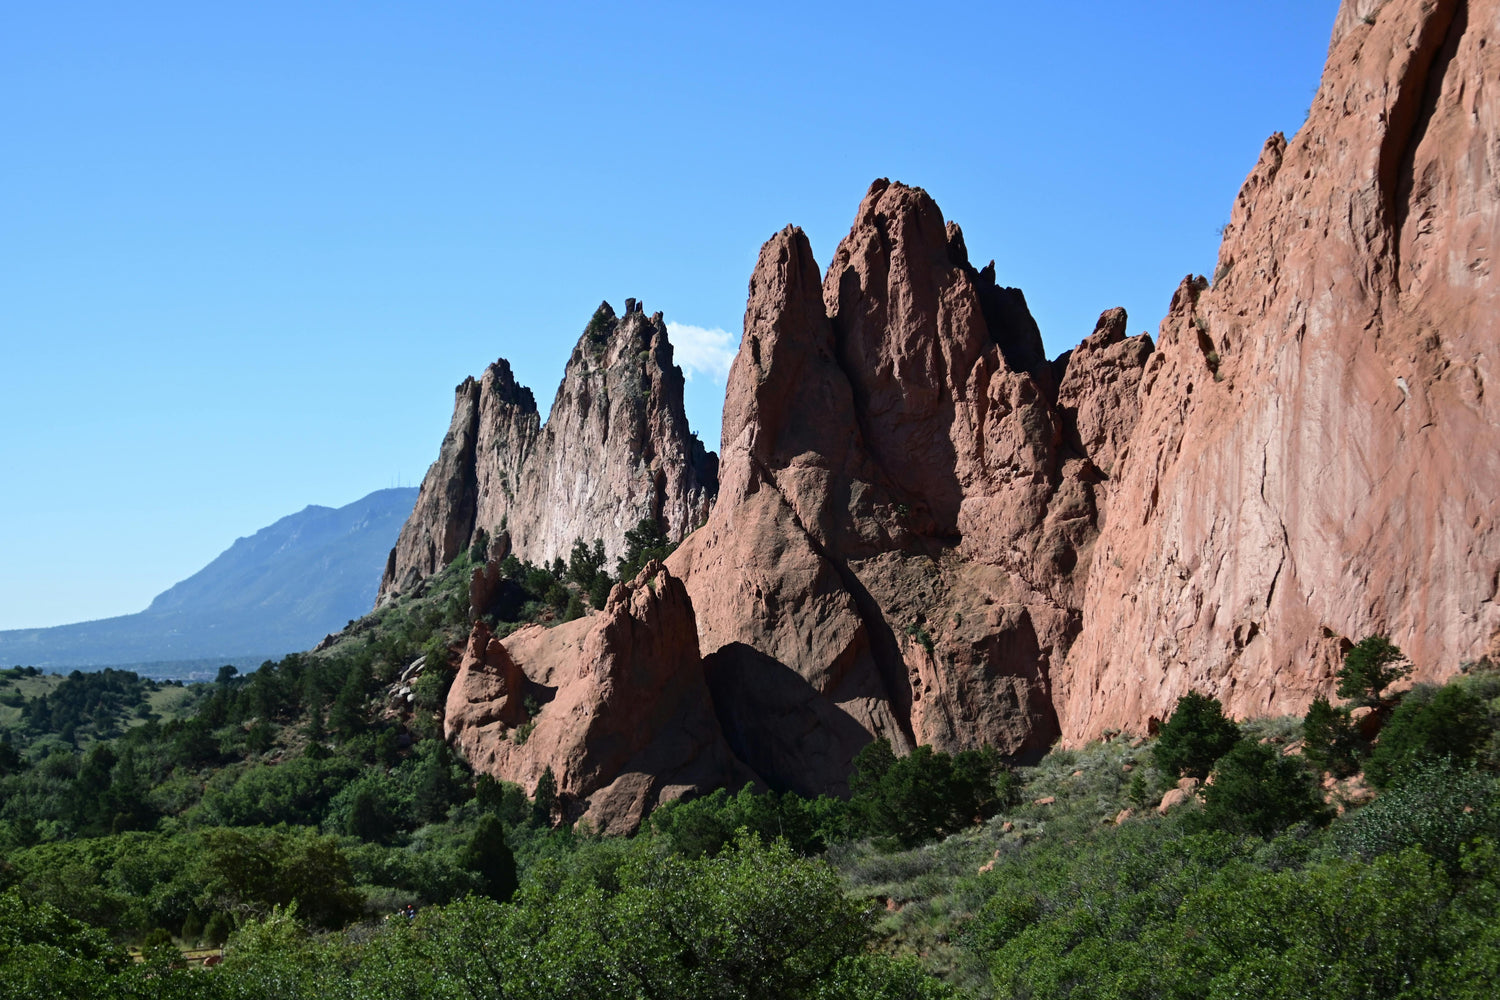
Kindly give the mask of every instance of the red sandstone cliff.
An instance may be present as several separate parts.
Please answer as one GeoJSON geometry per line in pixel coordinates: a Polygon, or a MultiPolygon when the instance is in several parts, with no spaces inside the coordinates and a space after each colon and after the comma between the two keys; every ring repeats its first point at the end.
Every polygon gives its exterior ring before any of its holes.
{"type": "MultiPolygon", "coordinates": [[[[1178,288],[1157,340],[1126,337],[1124,313],[1111,309],[1078,347],[1049,365],[1022,296],[970,265],[962,234],[921,189],[876,181],[822,277],[802,231],[790,226],[765,243],[751,281],[742,344],[729,379],[723,424],[722,488],[709,517],[648,584],[619,589],[603,615],[493,643],[479,635],[449,704],[448,731],[484,769],[530,786],[550,763],[575,805],[610,830],[631,826],[653,800],[751,777],[806,793],[841,788],[853,753],[873,736],[954,748],[988,743],[1018,755],[1118,728],[1141,730],[1191,688],[1219,696],[1232,713],[1298,712],[1332,687],[1332,672],[1346,641],[1385,631],[1413,657],[1419,679],[1443,679],[1467,660],[1500,652],[1499,403],[1487,388],[1499,333],[1492,256],[1500,230],[1500,118],[1497,114],[1499,0],[1347,0],[1337,17],[1326,74],[1307,124],[1291,141],[1272,136],[1236,200],[1213,283],[1191,276],[1178,288]],[[536,744],[515,745],[515,690],[556,689],[534,719],[536,744]]],[[[460,389],[459,413],[422,497],[431,523],[412,552],[442,552],[468,504],[464,455],[475,451],[483,392],[460,389]]],[[[555,483],[530,495],[544,501],[573,495],[555,483]]],[[[536,434],[521,416],[507,442],[536,434]]]]}
{"type": "Polygon", "coordinates": [[[1385,631],[1412,657],[1419,679],[1443,679],[1466,661],[1496,651],[1500,617],[1495,601],[1500,560],[1500,398],[1487,390],[1500,340],[1500,286],[1492,272],[1500,235],[1500,7],[1496,0],[1346,0],[1338,15],[1325,74],[1307,122],[1290,141],[1273,135],[1235,202],[1212,286],[1197,278],[1179,288],[1142,383],[1140,420],[1108,499],[1112,515],[1094,549],[1082,631],[1055,683],[1064,735],[1075,740],[1161,715],[1190,687],[1216,695],[1237,715],[1301,711],[1316,694],[1328,693],[1343,641],[1385,631]]]}
{"type": "Polygon", "coordinates": [[[436,460],[424,479],[418,501],[391,554],[381,586],[380,600],[407,589],[444,566],[482,530],[523,559],[540,564],[568,555],[574,541],[601,539],[610,560],[623,552],[623,534],[647,517],[655,517],[672,540],[680,539],[705,519],[717,489],[717,460],[690,431],[682,405],[683,376],[672,360],[672,350],[660,312],[648,318],[632,299],[625,316],[619,317],[604,303],[574,349],[545,426],[540,421],[531,390],[517,384],[503,359],[490,366],[479,381],[469,378],[457,388],[454,418],[436,460]]]}
{"type": "Polygon", "coordinates": [[[1095,447],[1104,461],[1133,417],[1133,393],[1150,339],[1123,340],[1123,316],[1101,319],[1101,333],[1057,367],[1070,393],[1059,410],[1057,380],[1021,294],[970,265],[962,235],[922,190],[878,180],[821,281],[804,234],[791,226],[766,243],[751,281],[743,339],[726,388],[721,493],[708,522],[667,561],[692,596],[712,688],[733,750],[771,784],[812,792],[841,788],[853,753],[873,736],[953,748],[990,743],[1011,754],[1044,749],[1057,735],[1048,671],[1065,655],[1077,630],[1082,574],[1097,522],[1095,447]]]}

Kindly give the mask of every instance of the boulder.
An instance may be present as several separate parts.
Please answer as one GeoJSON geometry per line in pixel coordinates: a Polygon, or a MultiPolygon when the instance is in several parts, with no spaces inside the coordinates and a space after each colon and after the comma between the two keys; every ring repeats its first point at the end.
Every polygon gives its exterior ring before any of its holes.
{"type": "Polygon", "coordinates": [[[653,561],[632,581],[615,587],[602,612],[551,628],[531,626],[501,641],[489,639],[482,623],[476,627],[448,700],[445,732],[479,772],[521,785],[531,794],[545,769],[552,769],[565,821],[585,820],[599,832],[632,832],[651,809],[671,798],[754,782],[757,777],[736,760],[724,740],[705,681],[692,608],[682,583],[653,561]],[[529,692],[538,708],[529,718],[513,709],[521,692],[529,692]]]}
{"type": "Polygon", "coordinates": [[[1174,788],[1168,790],[1162,797],[1157,807],[1157,812],[1161,815],[1165,815],[1172,809],[1195,798],[1193,792],[1179,788],[1174,788]]]}

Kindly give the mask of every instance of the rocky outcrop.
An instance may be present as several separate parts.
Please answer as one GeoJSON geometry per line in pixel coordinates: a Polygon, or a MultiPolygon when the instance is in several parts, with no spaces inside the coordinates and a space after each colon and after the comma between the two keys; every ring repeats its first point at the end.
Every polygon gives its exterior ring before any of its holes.
{"type": "Polygon", "coordinates": [[[726,785],[738,788],[756,779],[731,753],[723,737],[705,679],[692,607],[682,582],[653,561],[630,583],[616,585],[602,612],[552,628],[530,626],[501,641],[491,638],[483,623],[476,624],[447,701],[444,730],[480,772],[519,784],[532,794],[545,769],[552,768],[566,820],[584,819],[600,832],[631,832],[651,809],[665,800],[726,785]]]}
{"type": "Polygon", "coordinates": [[[1345,0],[1337,19],[1325,74],[1305,126],[1290,140],[1273,135],[1235,201],[1213,282],[1190,277],[1178,290],[1141,384],[1141,415],[1107,496],[1111,516],[1094,548],[1081,634],[1055,681],[1063,733],[1074,741],[1164,715],[1189,687],[1213,694],[1235,715],[1300,712],[1315,695],[1331,693],[1333,672],[1348,641],[1385,632],[1413,659],[1418,680],[1439,680],[1500,646],[1500,524],[1500,398],[1492,391],[1500,305],[1492,258],[1500,239],[1500,61],[1496,0],[1345,0]]]}
{"type": "Polygon", "coordinates": [[[425,476],[417,505],[391,554],[381,588],[381,600],[408,590],[443,566],[482,533],[505,544],[522,560],[540,563],[567,556],[575,540],[601,539],[610,560],[623,553],[625,532],[646,518],[654,518],[672,541],[680,539],[705,519],[717,489],[717,460],[690,431],[682,404],[683,375],[672,362],[672,350],[660,312],[648,318],[633,299],[622,317],[603,303],[575,347],[547,420],[542,425],[531,390],[517,384],[506,360],[491,365],[480,380],[468,379],[458,387],[454,416],[436,461],[425,476]]]}
{"type": "MultiPolygon", "coordinates": [[[[1189,275],[1176,290],[1156,341],[1126,335],[1126,316],[1108,310],[1076,349],[1049,363],[1022,295],[974,267],[961,232],[921,189],[877,180],[824,275],[793,226],[763,247],[751,279],[741,348],[728,378],[719,497],[702,528],[692,533],[661,569],[617,590],[602,614],[548,630],[525,629],[498,644],[476,638],[450,702],[449,732],[482,768],[530,787],[552,766],[575,811],[615,830],[631,825],[654,800],[750,779],[808,794],[843,790],[852,756],[871,739],[1038,754],[1059,737],[1076,743],[1113,729],[1146,730],[1197,689],[1220,699],[1232,715],[1296,712],[1332,691],[1334,669],[1351,639],[1387,632],[1412,657],[1418,680],[1443,680],[1464,661],[1500,654],[1500,398],[1488,390],[1498,323],[1492,249],[1500,242],[1500,0],[1346,0],[1337,19],[1323,84],[1304,128],[1291,141],[1273,136],[1235,201],[1213,281],[1189,275]],[[516,724],[512,661],[541,710],[516,724]]],[[[485,455],[483,391],[460,389],[459,414],[418,508],[432,511],[422,531],[402,536],[408,565],[433,565],[465,538],[439,523],[472,506],[475,525],[507,524],[518,550],[543,558],[577,535],[576,525],[631,524],[608,499],[619,495],[657,498],[640,506],[685,529],[707,507],[694,504],[693,481],[630,493],[643,465],[598,452],[594,466],[571,459],[521,464],[515,480],[465,478],[465,454],[485,455]],[[612,484],[599,504],[580,469],[612,484]]],[[[637,384],[623,365],[638,344],[662,344],[656,319],[610,326],[606,363],[592,364],[587,333],[545,430],[531,431],[534,454],[564,454],[569,441],[679,441],[671,418],[618,438],[613,415],[602,434],[597,399],[637,384]]],[[[691,451],[661,468],[698,469],[691,451]]]]}
{"type": "Polygon", "coordinates": [[[494,637],[484,621],[476,621],[465,647],[456,679],[445,707],[445,731],[450,737],[457,733],[476,730],[497,723],[504,727],[516,727],[525,720],[529,682],[500,639],[494,637]]]}
{"type": "MultiPolygon", "coordinates": [[[[995,284],[993,267],[972,268],[961,232],[922,190],[881,180],[873,184],[821,281],[805,235],[791,226],[765,244],[751,280],[743,340],[727,384],[720,497],[709,519],[667,562],[692,596],[713,689],[731,747],[770,784],[806,792],[841,790],[853,753],[873,736],[954,749],[988,742],[1011,754],[1040,751],[1057,735],[1048,674],[1076,634],[1083,579],[1077,571],[1093,539],[1100,474],[1085,448],[1065,437],[1054,374],[1021,293],[995,284]]],[[[1131,408],[1130,377],[1076,379],[1073,401],[1090,412],[1131,408]]],[[[1111,363],[1149,355],[1149,339],[1138,338],[1111,363]]]]}
{"type": "MultiPolygon", "coordinates": [[[[475,448],[480,420],[481,383],[470,377],[455,388],[454,414],[439,451],[439,457],[425,475],[414,509],[404,525],[387,561],[376,603],[393,593],[407,591],[451,561],[469,543],[477,497],[475,482],[475,448]]],[[[483,379],[490,384],[501,378],[514,385],[508,363],[502,359],[487,370],[483,379]]],[[[532,416],[536,411],[528,390],[525,398],[532,416]]]]}

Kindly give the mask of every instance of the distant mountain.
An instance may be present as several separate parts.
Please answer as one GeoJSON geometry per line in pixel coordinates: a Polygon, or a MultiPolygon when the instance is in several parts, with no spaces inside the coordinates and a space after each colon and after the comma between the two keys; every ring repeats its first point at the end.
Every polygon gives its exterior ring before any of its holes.
{"type": "Polygon", "coordinates": [[[383,489],[339,509],[312,505],[240,540],[197,573],[160,594],[141,613],[48,628],[0,631],[0,664],[32,665],[45,668],[82,667],[209,659],[243,666],[313,646],[328,633],[367,613],[373,604],[387,556],[416,501],[417,488],[383,489]]]}

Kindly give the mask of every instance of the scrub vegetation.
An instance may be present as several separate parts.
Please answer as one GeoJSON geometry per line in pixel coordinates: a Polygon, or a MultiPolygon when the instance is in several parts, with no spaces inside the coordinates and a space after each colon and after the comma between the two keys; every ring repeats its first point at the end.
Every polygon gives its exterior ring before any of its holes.
{"type": "MultiPolygon", "coordinates": [[[[924,746],[903,755],[877,740],[858,756],[847,800],[730,789],[658,808],[635,837],[600,838],[583,828],[554,827],[550,796],[475,775],[439,737],[441,702],[467,628],[468,552],[423,589],[354,625],[331,647],[185,688],[118,672],[58,678],[19,668],[2,672],[6,740],[0,743],[0,996],[71,997],[499,998],[504,997],[1482,997],[1500,973],[1500,677],[1480,664],[1447,685],[1391,692],[1402,678],[1399,649],[1359,645],[1345,669],[1347,706],[1316,702],[1305,719],[1230,721],[1211,697],[1187,694],[1154,740],[1125,736],[1048,754],[1036,767],[1012,769],[991,749],[950,754],[924,746]]],[[[602,589],[603,553],[580,543],[566,566],[505,568],[510,600],[492,627],[558,620],[602,589]]],[[[622,571],[657,546],[644,532],[622,571]]]]}

